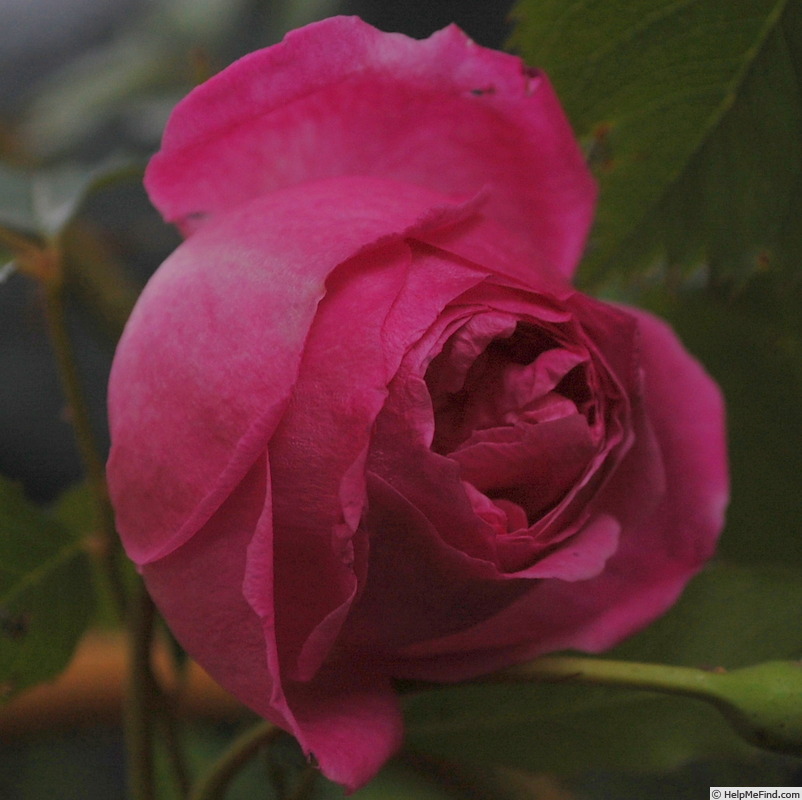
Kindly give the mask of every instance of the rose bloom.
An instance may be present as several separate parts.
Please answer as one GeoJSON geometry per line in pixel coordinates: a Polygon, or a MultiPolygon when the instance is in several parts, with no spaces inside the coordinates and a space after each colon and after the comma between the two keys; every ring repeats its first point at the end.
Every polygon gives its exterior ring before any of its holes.
{"type": "Polygon", "coordinates": [[[424,41],[379,32],[356,18],[332,18],[291,33],[282,43],[243,58],[190,94],[173,113],[145,181],[155,205],[187,238],[150,280],[128,324],[113,365],[109,398],[112,441],[108,478],[122,538],[161,611],[188,652],[245,704],[293,734],[329,777],[353,790],[371,778],[402,741],[402,719],[393,679],[458,681],[560,649],[602,651],[663,613],[714,550],[727,495],[722,403],[718,389],[664,323],[641,311],[609,305],[578,293],[570,284],[591,220],[596,190],[548,79],[513,56],[480,48],[452,25],[424,41]]]}

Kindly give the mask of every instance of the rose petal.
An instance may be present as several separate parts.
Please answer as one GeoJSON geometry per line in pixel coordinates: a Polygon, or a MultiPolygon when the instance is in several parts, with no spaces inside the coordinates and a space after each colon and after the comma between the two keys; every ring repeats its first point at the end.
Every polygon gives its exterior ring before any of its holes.
{"type": "Polygon", "coordinates": [[[356,662],[392,659],[395,650],[417,641],[445,635],[476,623],[508,604],[527,588],[524,582],[507,580],[494,563],[475,557],[449,545],[439,534],[432,522],[402,494],[377,475],[369,473],[370,501],[366,524],[371,531],[370,568],[364,589],[344,628],[343,645],[356,650],[356,662]]]}
{"type": "Polygon", "coordinates": [[[305,753],[312,753],[325,776],[344,786],[349,793],[364,786],[401,746],[403,735],[403,722],[398,700],[393,684],[380,673],[367,671],[351,664],[327,669],[310,684],[288,684],[287,695],[294,711],[297,726],[293,731],[305,753]]]}
{"type": "Polygon", "coordinates": [[[255,582],[254,607],[277,615],[282,620],[278,630],[280,661],[286,674],[297,679],[310,679],[326,657],[356,592],[354,537],[365,503],[364,462],[376,417],[387,395],[387,386],[418,329],[425,330],[450,298],[483,278],[475,269],[418,246],[411,249],[399,240],[369,250],[338,267],[327,280],[327,294],[320,303],[305,344],[299,375],[291,400],[270,442],[270,460],[273,477],[275,540],[265,552],[251,554],[255,570],[263,559],[276,557],[277,586],[268,593],[266,584],[255,582]]]}
{"type": "Polygon", "coordinates": [[[453,460],[430,451],[427,436],[432,421],[431,402],[425,383],[420,379],[411,377],[396,383],[377,421],[368,462],[369,471],[379,476],[403,496],[428,519],[439,536],[449,545],[472,557],[495,564],[496,557],[493,530],[488,524],[476,516],[459,475],[459,465],[453,460]]]}
{"type": "Polygon", "coordinates": [[[582,581],[598,576],[605,567],[608,559],[616,552],[619,543],[620,525],[616,519],[606,515],[600,515],[589,522],[574,535],[559,543],[557,548],[546,554],[539,553],[536,540],[521,532],[500,539],[499,552],[504,567],[507,572],[521,578],[540,579],[557,578],[563,581],[582,581]]]}
{"type": "MultiPolygon", "coordinates": [[[[265,459],[260,460],[207,524],[194,538],[164,558],[142,568],[150,593],[168,619],[177,638],[221,685],[258,713],[293,733],[307,754],[312,753],[327,776],[354,790],[368,781],[401,744],[402,720],[390,680],[380,675],[369,675],[351,664],[345,669],[329,668],[310,683],[297,684],[282,678],[276,655],[275,624],[266,625],[244,599],[242,587],[258,577],[252,572],[246,577],[245,555],[252,535],[259,538],[271,529],[271,513],[265,459]]],[[[272,559],[266,558],[258,578],[272,585],[272,559]]]]}
{"type": "Polygon", "coordinates": [[[463,388],[469,371],[476,361],[486,350],[494,339],[506,339],[514,333],[518,321],[510,315],[488,310],[471,316],[458,330],[449,337],[442,351],[433,361],[431,367],[431,377],[427,376],[431,392],[434,397],[446,393],[455,393],[463,388]]]}
{"type": "Polygon", "coordinates": [[[462,633],[410,647],[395,665],[399,677],[433,680],[459,680],[560,649],[605,650],[670,608],[688,581],[711,556],[722,524],[727,495],[727,473],[722,399],[718,388],[695,360],[687,354],[667,325],[642,311],[628,310],[639,326],[644,385],[644,410],[637,410],[635,443],[618,470],[589,508],[616,517],[622,526],[618,548],[599,576],[580,584],[556,580],[540,581],[531,592],[488,621],[462,633]],[[658,471],[665,470],[664,480],[652,481],[654,459],[659,459],[658,471]]]}
{"type": "Polygon", "coordinates": [[[257,572],[265,561],[276,559],[276,587],[254,581],[251,601],[259,612],[281,619],[277,634],[283,671],[294,679],[309,680],[321,665],[357,590],[353,539],[365,504],[364,463],[375,418],[383,404],[391,376],[386,361],[393,358],[376,346],[387,316],[406,278],[411,258],[408,248],[400,241],[376,248],[341,265],[330,277],[305,343],[299,374],[290,402],[270,442],[269,451],[274,491],[274,538],[260,549],[255,541],[249,563],[257,572]]]}
{"type": "Polygon", "coordinates": [[[384,237],[447,223],[462,213],[441,197],[419,189],[371,179],[343,178],[288,189],[256,200],[205,229],[176,250],[148,284],[128,324],[117,351],[110,380],[109,407],[112,444],[108,476],[119,528],[129,554],[138,564],[159,558],[182,544],[202,526],[247,471],[281,419],[297,376],[304,342],[330,271],[360,250],[384,237]]]}
{"type": "Polygon", "coordinates": [[[690,564],[700,565],[712,555],[723,523],[729,494],[724,402],[720,390],[697,361],[687,354],[676,335],[664,321],[638,309],[626,309],[638,322],[643,375],[645,412],[660,444],[668,486],[664,505],[657,516],[665,515],[664,545],[672,557],[686,560],[690,564]]]}
{"type": "MultiPolygon", "coordinates": [[[[568,493],[588,468],[596,449],[584,417],[578,413],[552,421],[519,427],[516,442],[481,442],[458,449],[450,455],[460,466],[460,477],[486,494],[497,495],[513,501],[525,510],[530,520],[534,521],[568,493]]],[[[550,542],[546,541],[540,544],[547,547],[550,542]]]]}
{"type": "Polygon", "coordinates": [[[150,163],[146,182],[154,202],[168,220],[180,223],[185,231],[195,230],[199,222],[280,187],[337,175],[376,175],[422,186],[461,198],[487,187],[489,215],[528,241],[530,259],[543,260],[568,276],[574,271],[590,222],[596,192],[561,108],[545,76],[528,71],[517,57],[478,47],[453,25],[422,41],[380,32],[356,18],[336,17],[291,32],[281,44],[246,56],[192,92],[175,110],[165,132],[162,150],[150,163]]]}
{"type": "MultiPolygon", "coordinates": [[[[285,705],[278,675],[269,664],[262,622],[243,597],[242,586],[244,580],[247,548],[255,530],[271,526],[270,498],[266,459],[257,461],[217,511],[194,537],[162,559],[143,565],[142,573],[150,593],[181,643],[219,683],[258,713],[285,727],[291,725],[291,716],[285,705]]],[[[271,561],[264,570],[271,571],[271,561]]]]}

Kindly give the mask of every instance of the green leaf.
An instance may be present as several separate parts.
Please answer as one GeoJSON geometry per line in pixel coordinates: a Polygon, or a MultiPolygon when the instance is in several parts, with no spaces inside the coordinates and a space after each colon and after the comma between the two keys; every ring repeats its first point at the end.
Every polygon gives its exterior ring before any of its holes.
{"type": "Polygon", "coordinates": [[[84,539],[94,523],[94,511],[92,507],[92,501],[91,488],[87,480],[76,484],[61,493],[52,509],[52,515],[64,528],[73,533],[75,538],[84,539]]]}
{"type": "MultiPolygon", "coordinates": [[[[424,692],[407,700],[408,745],[440,757],[540,771],[570,774],[598,768],[655,771],[671,769],[694,760],[712,757],[745,757],[759,752],[743,741],[716,710],[701,701],[632,691],[544,684],[463,686],[424,692]]],[[[802,656],[802,630],[798,623],[802,600],[802,573],[788,569],[749,570],[720,564],[699,575],[671,613],[609,655],[616,658],[694,666],[735,667],[767,659],[802,656]]]]}
{"type": "Polygon", "coordinates": [[[511,42],[532,63],[544,68],[551,76],[578,134],[583,139],[602,194],[584,268],[584,278],[592,282],[613,272],[643,273],[655,261],[687,266],[706,260],[717,275],[738,280],[775,262],[798,267],[802,259],[802,242],[797,221],[802,191],[802,106],[798,76],[802,71],[802,4],[797,0],[581,0],[567,4],[557,0],[520,0],[514,14],[520,22],[511,42]]]}
{"type": "Polygon", "coordinates": [[[65,667],[79,638],[89,622],[93,605],[93,590],[89,558],[82,540],[70,529],[28,502],[18,487],[4,479],[0,479],[0,685],[4,698],[39,682],[53,678],[65,667]]]}
{"type": "MultiPolygon", "coordinates": [[[[104,541],[93,541],[97,515],[92,489],[88,480],[74,485],[62,493],[51,510],[53,518],[91,553],[97,548],[107,547],[104,541]]],[[[110,581],[106,565],[101,558],[90,558],[93,615],[90,623],[93,628],[106,629],[118,629],[120,624],[119,610],[110,581]]],[[[134,563],[123,555],[119,540],[114,541],[119,548],[121,557],[117,564],[126,594],[132,593],[137,589],[140,579],[134,563]]],[[[164,625],[164,633],[173,652],[173,657],[177,665],[183,669],[187,656],[174,639],[171,631],[164,625]]]]}
{"type": "MultiPolygon", "coordinates": [[[[92,492],[88,480],[73,486],[62,493],[51,510],[52,517],[74,541],[82,543],[87,552],[91,552],[93,547],[104,545],[92,543],[92,533],[96,518],[92,492]]],[[[90,581],[93,590],[92,605],[92,617],[88,624],[101,629],[118,628],[120,621],[108,576],[100,559],[89,557],[90,581]]],[[[120,565],[125,580],[136,579],[130,574],[135,570],[126,558],[120,565]]]]}

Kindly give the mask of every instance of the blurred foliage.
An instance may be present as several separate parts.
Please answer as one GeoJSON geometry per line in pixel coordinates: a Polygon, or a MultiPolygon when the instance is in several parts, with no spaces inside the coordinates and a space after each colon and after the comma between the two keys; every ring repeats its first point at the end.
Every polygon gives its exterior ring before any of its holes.
{"type": "Polygon", "coordinates": [[[285,1],[266,4],[255,0],[161,0],[142,4],[140,14],[125,25],[110,41],[83,53],[43,82],[27,104],[16,130],[28,154],[40,159],[53,160],[93,145],[98,132],[121,131],[132,141],[147,145],[158,141],[170,109],[187,91],[248,49],[249,35],[259,34],[253,45],[262,47],[280,38],[288,30],[323,16],[334,5],[332,0],[310,0],[304,4],[285,1]]]}
{"type": "MultiPolygon", "coordinates": [[[[98,728],[65,736],[47,737],[34,743],[17,744],[6,747],[0,762],[0,795],[5,800],[32,800],[36,798],[56,798],[60,800],[124,800],[126,795],[121,785],[124,756],[123,740],[118,729],[98,728]]],[[[283,800],[298,788],[308,766],[296,743],[284,736],[270,750],[248,764],[237,776],[226,792],[226,800],[283,800]]],[[[442,787],[442,782],[433,776],[428,776],[414,765],[397,761],[388,765],[369,786],[351,795],[356,800],[407,800],[454,800],[458,796],[442,787]]],[[[222,724],[197,723],[186,728],[185,742],[188,759],[193,767],[200,770],[222,752],[242,727],[222,724]]],[[[299,800],[345,800],[342,788],[318,777],[299,800]]],[[[481,800],[536,800],[531,793],[524,794],[503,788],[513,783],[508,780],[486,782],[487,790],[481,800]]],[[[166,778],[159,785],[164,791],[159,800],[181,800],[166,778]]]]}
{"type": "Polygon", "coordinates": [[[116,342],[131,311],[137,293],[130,278],[90,225],[78,219],[90,196],[121,183],[141,180],[144,166],[137,159],[112,156],[90,165],[65,164],[34,170],[24,170],[0,164],[0,249],[5,266],[0,274],[0,282],[21,266],[20,253],[15,251],[14,243],[21,242],[21,247],[41,248],[49,244],[57,248],[62,258],[64,273],[63,278],[71,292],[112,341],[116,342]]]}
{"type": "Polygon", "coordinates": [[[802,657],[802,628],[798,623],[802,600],[802,568],[779,566],[752,566],[718,563],[709,567],[694,580],[674,608],[661,619],[611,652],[616,658],[699,667],[732,669],[775,659],[797,659],[802,657]]]}
{"type": "Polygon", "coordinates": [[[89,533],[84,526],[84,515],[71,510],[58,514],[46,514],[30,504],[17,486],[0,478],[0,699],[5,700],[27,687],[56,676],[66,665],[77,642],[90,620],[94,603],[94,591],[89,560],[89,533]]]}
{"type": "Polygon", "coordinates": [[[43,239],[51,239],[62,234],[80,211],[82,205],[91,193],[117,181],[141,178],[142,166],[129,159],[117,158],[108,158],[97,164],[80,167],[75,164],[66,164],[48,169],[42,169],[31,172],[13,168],[0,164],[0,225],[23,234],[43,239]]]}
{"type": "Polygon", "coordinates": [[[170,85],[183,84],[186,88],[198,79],[203,79],[203,55],[214,52],[231,36],[249,5],[249,0],[163,0],[144,7],[142,13],[109,42],[82,54],[47,80],[27,107],[20,129],[27,151],[40,158],[52,158],[62,156],[83,142],[112,116],[120,115],[127,118],[130,125],[138,126],[146,139],[159,135],[164,116],[179,95],[163,95],[170,85]],[[156,124],[152,127],[147,126],[150,119],[156,124]]]}
{"type": "Polygon", "coordinates": [[[111,326],[117,339],[133,304],[134,296],[129,282],[108,254],[101,254],[102,263],[99,270],[96,265],[98,244],[87,230],[75,222],[88,197],[95,192],[115,183],[141,177],[143,167],[133,160],[113,157],[94,165],[81,167],[71,163],[33,171],[14,168],[0,163],[0,261],[5,262],[0,274],[0,283],[19,267],[26,249],[44,247],[51,244],[57,247],[65,264],[65,281],[73,283],[78,290],[92,295],[85,304],[91,313],[111,326]]]}

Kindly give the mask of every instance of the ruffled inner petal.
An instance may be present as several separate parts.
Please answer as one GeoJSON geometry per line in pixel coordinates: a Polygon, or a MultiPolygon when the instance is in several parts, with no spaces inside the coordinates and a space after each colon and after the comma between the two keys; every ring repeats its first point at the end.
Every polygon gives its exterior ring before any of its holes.
{"type": "MultiPolygon", "coordinates": [[[[393,667],[399,677],[429,680],[461,680],[559,649],[578,649],[596,652],[609,648],[668,609],[690,579],[710,557],[722,525],[727,492],[727,477],[723,405],[719,390],[664,323],[643,312],[610,308],[608,313],[594,301],[582,322],[591,330],[610,330],[611,342],[598,337],[599,359],[615,364],[621,382],[632,382],[629,434],[632,444],[615,463],[615,469],[582,502],[587,520],[612,519],[620,528],[617,545],[601,572],[578,587],[563,578],[532,582],[530,590],[494,617],[461,632],[413,645],[398,655],[393,667]]],[[[597,531],[596,551],[604,548],[604,531],[597,531]]]]}
{"type": "Polygon", "coordinates": [[[460,466],[461,477],[491,498],[500,498],[514,503],[523,509],[529,520],[536,520],[561,499],[582,476],[596,451],[596,445],[590,435],[585,418],[575,413],[557,420],[514,428],[516,439],[511,442],[488,441],[476,443],[459,449],[450,455],[460,466]]]}
{"type": "Polygon", "coordinates": [[[513,504],[513,509],[523,509],[530,525],[567,495],[591,465],[603,441],[598,419],[598,402],[592,398],[585,382],[590,356],[580,344],[565,345],[558,330],[521,321],[510,314],[483,311],[471,317],[449,337],[426,370],[426,380],[432,399],[435,427],[432,449],[455,460],[460,466],[462,479],[493,499],[502,499],[513,504]]]}
{"type": "Polygon", "coordinates": [[[615,553],[619,544],[620,524],[616,519],[608,515],[598,515],[589,520],[573,535],[549,551],[540,550],[531,537],[519,532],[503,537],[503,544],[499,549],[506,570],[520,578],[541,579],[553,578],[569,582],[589,580],[600,574],[605,567],[609,558],[615,553]]]}
{"type": "MultiPolygon", "coordinates": [[[[632,442],[624,433],[630,411],[623,386],[607,370],[606,360],[578,322],[571,305],[544,295],[525,294],[512,286],[482,284],[454,300],[405,357],[390,387],[390,397],[377,421],[369,467],[411,502],[446,543],[495,564],[502,577],[561,577],[569,582],[597,575],[617,545],[618,525],[613,517],[595,518],[584,506],[603,485],[632,442]],[[460,523],[445,518],[433,499],[446,496],[465,512],[460,523]],[[475,521],[470,525],[466,507],[471,507],[475,521]]],[[[603,314],[596,310],[593,324],[609,324],[603,314]]]]}

